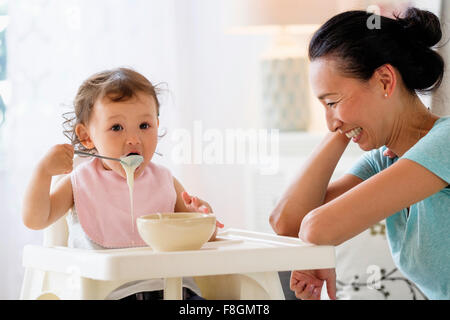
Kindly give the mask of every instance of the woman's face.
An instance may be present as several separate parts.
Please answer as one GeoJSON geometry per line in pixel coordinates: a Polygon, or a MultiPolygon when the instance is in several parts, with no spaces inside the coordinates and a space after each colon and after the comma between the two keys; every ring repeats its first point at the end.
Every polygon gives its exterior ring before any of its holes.
{"type": "MultiPolygon", "coordinates": [[[[142,93],[138,93],[127,101],[113,102],[108,99],[99,100],[95,104],[87,128],[89,138],[97,150],[100,155],[117,158],[129,155],[131,153],[136,153],[144,157],[144,162],[135,170],[135,177],[138,177],[152,158],[157,145],[159,120],[157,116],[157,111],[155,99],[150,95],[142,93]]],[[[119,162],[110,160],[102,160],[103,164],[106,169],[115,171],[122,176],[126,177],[125,171],[119,162]]]]}
{"type": "Polygon", "coordinates": [[[344,76],[338,71],[336,59],[320,58],[313,61],[310,66],[310,81],[313,91],[325,108],[326,119],[329,130],[333,132],[337,130],[350,138],[364,150],[370,150],[381,147],[386,139],[385,135],[387,131],[383,129],[382,110],[384,105],[383,96],[379,84],[376,79],[370,79],[365,82],[361,80],[344,76]]]}

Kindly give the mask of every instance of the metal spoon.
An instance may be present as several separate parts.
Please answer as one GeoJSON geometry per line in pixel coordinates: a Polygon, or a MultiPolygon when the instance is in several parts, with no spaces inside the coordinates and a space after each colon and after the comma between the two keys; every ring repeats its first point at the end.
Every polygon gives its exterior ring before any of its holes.
{"type": "Polygon", "coordinates": [[[95,157],[104,159],[117,161],[121,162],[122,160],[117,158],[113,158],[99,155],[86,152],[75,150],[74,153],[79,155],[83,155],[95,157]]]}
{"type": "MultiPolygon", "coordinates": [[[[122,158],[126,158],[125,157],[119,158],[113,158],[99,155],[90,153],[77,150],[75,150],[74,153],[80,155],[91,156],[100,158],[104,159],[117,161],[122,162],[122,158]]],[[[160,156],[162,156],[162,154],[157,152],[153,152],[156,154],[160,156]]]]}
{"type": "Polygon", "coordinates": [[[139,166],[139,164],[143,162],[143,157],[139,155],[134,155],[118,158],[113,158],[85,152],[76,150],[73,152],[76,154],[82,155],[91,156],[104,159],[118,161],[128,166],[139,166]]]}

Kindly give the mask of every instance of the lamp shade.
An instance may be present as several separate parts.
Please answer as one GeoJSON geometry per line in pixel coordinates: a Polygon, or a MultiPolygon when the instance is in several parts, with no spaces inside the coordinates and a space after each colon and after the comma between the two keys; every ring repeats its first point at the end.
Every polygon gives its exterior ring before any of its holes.
{"type": "Polygon", "coordinates": [[[250,30],[269,28],[276,26],[288,27],[294,30],[300,26],[317,26],[323,23],[337,12],[339,8],[338,0],[317,0],[313,1],[309,0],[226,0],[226,24],[230,31],[243,30],[245,29],[250,30]]]}

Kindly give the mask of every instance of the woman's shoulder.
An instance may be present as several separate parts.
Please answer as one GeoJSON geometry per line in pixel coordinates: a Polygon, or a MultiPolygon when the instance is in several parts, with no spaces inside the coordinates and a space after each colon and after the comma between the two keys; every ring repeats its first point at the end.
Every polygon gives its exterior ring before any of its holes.
{"type": "Polygon", "coordinates": [[[437,120],[436,121],[433,127],[430,131],[430,132],[440,130],[450,130],[450,116],[444,116],[446,117],[442,117],[437,120]]]}
{"type": "Polygon", "coordinates": [[[418,163],[434,173],[445,181],[450,181],[450,145],[449,141],[450,131],[450,117],[444,117],[437,120],[431,130],[417,143],[400,158],[411,160],[418,163]]]}
{"type": "Polygon", "coordinates": [[[434,148],[440,152],[450,152],[448,140],[450,135],[450,116],[438,118],[432,128],[422,139],[413,146],[410,150],[419,149],[424,151],[428,151],[433,152],[434,148]]]}

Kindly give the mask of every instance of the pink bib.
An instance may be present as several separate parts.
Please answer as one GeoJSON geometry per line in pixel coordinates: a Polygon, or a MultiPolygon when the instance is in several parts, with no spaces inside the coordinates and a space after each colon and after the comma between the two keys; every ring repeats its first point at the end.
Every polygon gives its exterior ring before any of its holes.
{"type": "Polygon", "coordinates": [[[103,166],[100,159],[95,158],[87,162],[80,164],[71,174],[74,202],[79,221],[84,231],[91,240],[100,245],[107,248],[118,248],[142,246],[146,246],[138,232],[135,219],[140,216],[160,212],[174,212],[175,203],[177,197],[171,173],[168,169],[150,162],[143,172],[134,182],[133,198],[134,204],[134,227],[131,221],[131,212],[129,190],[126,179],[111,170],[106,170],[103,166]]]}

